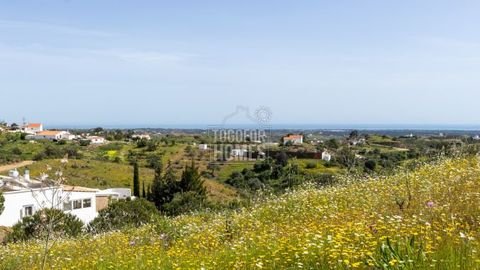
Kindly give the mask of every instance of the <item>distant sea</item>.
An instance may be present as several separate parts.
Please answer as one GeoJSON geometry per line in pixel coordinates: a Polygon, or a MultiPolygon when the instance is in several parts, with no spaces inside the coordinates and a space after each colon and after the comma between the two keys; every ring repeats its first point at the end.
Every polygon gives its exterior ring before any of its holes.
{"type": "MultiPolygon", "coordinates": [[[[273,124],[265,126],[270,129],[299,130],[349,130],[353,129],[364,130],[480,130],[480,124],[470,125],[444,124],[361,124],[273,124]]],[[[86,129],[98,127],[109,129],[208,129],[214,127],[218,127],[218,124],[55,124],[49,125],[47,123],[45,128],[54,129],[86,129]]],[[[230,124],[225,128],[248,129],[256,129],[260,127],[259,125],[251,124],[230,124]]]]}

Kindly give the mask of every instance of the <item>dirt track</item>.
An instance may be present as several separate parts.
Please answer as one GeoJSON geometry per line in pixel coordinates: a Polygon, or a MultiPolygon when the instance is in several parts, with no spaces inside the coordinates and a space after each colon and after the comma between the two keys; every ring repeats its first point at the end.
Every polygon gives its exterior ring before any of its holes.
{"type": "Polygon", "coordinates": [[[3,172],[8,171],[13,169],[22,167],[30,165],[34,163],[34,161],[23,161],[21,162],[12,164],[4,165],[0,166],[0,172],[3,172]]]}

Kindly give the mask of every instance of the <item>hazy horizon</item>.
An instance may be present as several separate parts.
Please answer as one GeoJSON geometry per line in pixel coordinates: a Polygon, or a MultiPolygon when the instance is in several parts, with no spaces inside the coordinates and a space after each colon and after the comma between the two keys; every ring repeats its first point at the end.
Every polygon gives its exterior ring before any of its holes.
{"type": "Polygon", "coordinates": [[[0,90],[3,95],[0,118],[10,122],[41,122],[57,125],[113,124],[176,125],[183,123],[218,123],[240,104],[253,110],[259,107],[267,107],[272,111],[271,123],[342,125],[373,123],[389,125],[476,125],[480,120],[476,109],[480,94],[480,49],[480,36],[478,32],[480,2],[458,1],[453,5],[448,1],[336,1],[332,2],[250,1],[233,2],[217,1],[141,1],[69,1],[9,1],[0,4],[0,90]]]}

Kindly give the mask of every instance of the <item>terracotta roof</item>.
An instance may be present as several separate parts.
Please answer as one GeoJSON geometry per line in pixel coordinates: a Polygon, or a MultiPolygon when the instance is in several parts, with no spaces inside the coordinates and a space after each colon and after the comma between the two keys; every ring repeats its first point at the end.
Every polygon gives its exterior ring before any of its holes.
{"type": "Polygon", "coordinates": [[[39,128],[43,125],[40,123],[30,123],[25,127],[32,128],[39,128]]]}
{"type": "Polygon", "coordinates": [[[60,131],[53,131],[47,130],[49,131],[44,131],[37,133],[37,135],[44,136],[54,136],[59,134],[60,133],[62,132],[60,131]]]}
{"type": "Polygon", "coordinates": [[[288,139],[286,140],[291,139],[300,139],[304,136],[300,135],[290,135],[283,138],[284,139],[288,139]]]}

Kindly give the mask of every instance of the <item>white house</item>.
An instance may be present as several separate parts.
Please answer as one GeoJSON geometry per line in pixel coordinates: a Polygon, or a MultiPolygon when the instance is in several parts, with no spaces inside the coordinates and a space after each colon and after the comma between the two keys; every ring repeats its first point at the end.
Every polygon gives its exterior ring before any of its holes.
{"type": "Polygon", "coordinates": [[[232,149],[230,154],[232,155],[230,156],[237,157],[243,157],[248,151],[245,149],[232,149]]]}
{"type": "Polygon", "coordinates": [[[49,130],[40,132],[31,135],[27,135],[26,138],[28,140],[49,140],[53,141],[66,140],[71,140],[75,138],[75,136],[66,131],[56,131],[49,130]]]}
{"type": "Polygon", "coordinates": [[[0,176],[0,189],[5,199],[4,206],[4,210],[0,216],[0,226],[12,226],[19,222],[23,217],[30,216],[36,212],[44,208],[55,208],[71,214],[79,218],[84,224],[88,224],[97,216],[99,211],[107,206],[111,198],[120,199],[130,194],[122,189],[104,191],[82,187],[61,185],[61,186],[48,184],[47,177],[40,179],[31,179],[27,169],[24,175],[20,176],[18,170],[11,170],[8,176],[0,176]],[[104,195],[108,193],[108,197],[104,195]]]}
{"type": "Polygon", "coordinates": [[[91,144],[104,144],[106,142],[105,138],[98,136],[89,136],[85,138],[90,141],[91,144]]]}
{"type": "Polygon", "coordinates": [[[289,143],[293,144],[294,145],[299,145],[303,144],[303,135],[297,135],[291,134],[293,135],[290,135],[283,137],[283,144],[285,145],[289,143]]]}
{"type": "Polygon", "coordinates": [[[152,137],[148,134],[134,134],[133,136],[132,134],[132,139],[143,140],[141,139],[150,140],[151,138],[152,137]]]}
{"type": "Polygon", "coordinates": [[[23,132],[30,134],[35,134],[39,132],[41,132],[45,129],[43,129],[43,125],[40,123],[30,123],[23,126],[23,132]]]}
{"type": "Polygon", "coordinates": [[[198,146],[199,150],[206,151],[204,150],[208,150],[208,145],[206,144],[199,144],[198,146]]]}
{"type": "Polygon", "coordinates": [[[321,155],[322,160],[329,162],[330,162],[332,157],[330,153],[327,151],[323,151],[321,155]]]}

